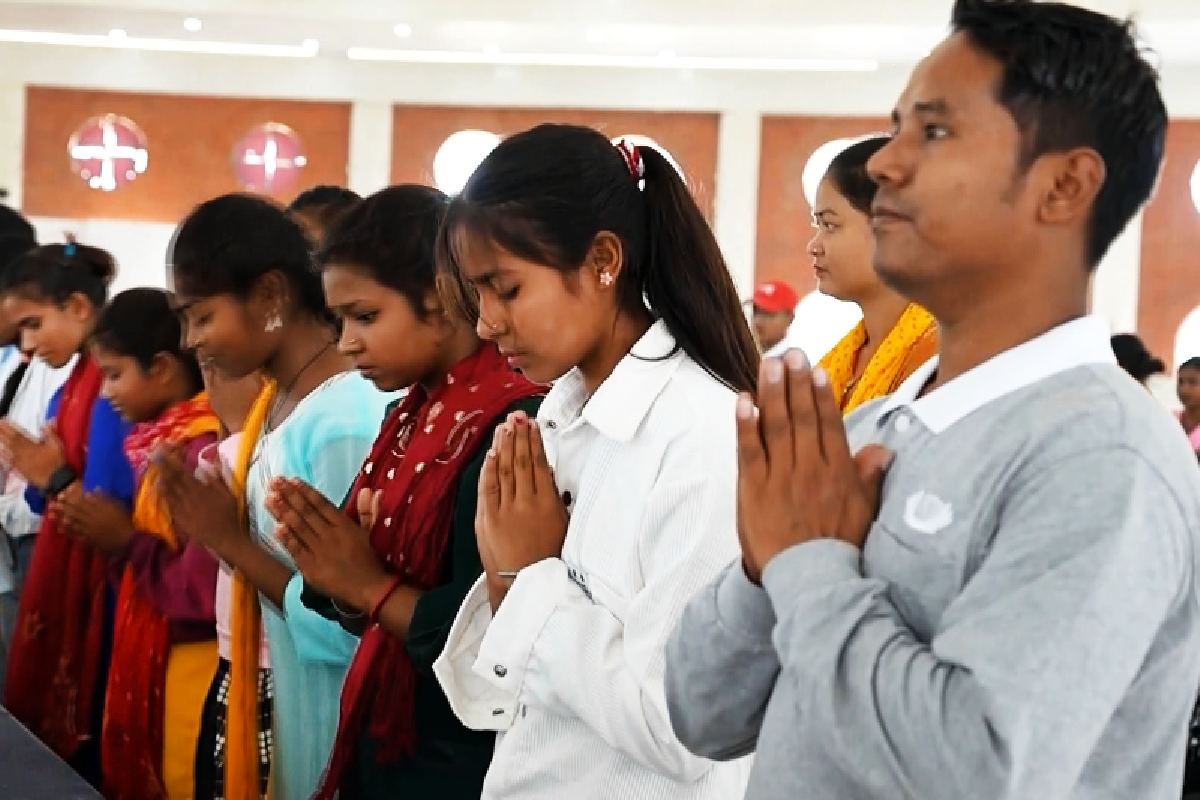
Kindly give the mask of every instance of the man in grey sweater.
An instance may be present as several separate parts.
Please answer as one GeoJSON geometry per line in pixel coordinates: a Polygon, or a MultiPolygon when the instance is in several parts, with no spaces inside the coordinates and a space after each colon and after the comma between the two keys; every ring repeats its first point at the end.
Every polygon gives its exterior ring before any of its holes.
{"type": "Polygon", "coordinates": [[[894,113],[894,140],[867,165],[879,188],[873,215],[880,276],[938,317],[942,354],[889,398],[859,408],[843,425],[826,376],[795,355],[765,360],[757,397],[739,399],[739,529],[744,559],[691,602],[668,648],[667,690],[674,731],[694,753],[720,760],[756,754],[747,800],[1177,800],[1180,794],[1187,723],[1200,677],[1200,621],[1196,582],[1200,471],[1177,425],[1115,365],[1104,323],[1086,316],[1089,277],[1107,248],[1151,192],[1162,158],[1167,116],[1154,75],[1126,25],[1080,8],[1021,0],[958,0],[952,34],[915,71],[894,113]]]}

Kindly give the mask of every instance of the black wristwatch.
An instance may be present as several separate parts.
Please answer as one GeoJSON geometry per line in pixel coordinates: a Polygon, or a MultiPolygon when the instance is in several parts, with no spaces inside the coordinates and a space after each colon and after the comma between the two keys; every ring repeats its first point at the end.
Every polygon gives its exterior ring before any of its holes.
{"type": "Polygon", "coordinates": [[[77,480],[78,476],[74,470],[67,464],[61,465],[52,472],[46,486],[44,493],[47,498],[54,499],[77,480]]]}

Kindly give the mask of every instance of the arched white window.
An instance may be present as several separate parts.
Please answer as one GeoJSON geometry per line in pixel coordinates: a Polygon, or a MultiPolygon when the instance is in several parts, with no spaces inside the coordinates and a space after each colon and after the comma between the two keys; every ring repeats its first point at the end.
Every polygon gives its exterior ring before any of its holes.
{"type": "Polygon", "coordinates": [[[795,319],[789,331],[788,339],[803,350],[814,364],[834,347],[836,343],[858,323],[862,316],[859,307],[853,303],[842,302],[814,290],[801,300],[795,312],[795,319]]]}
{"type": "Polygon", "coordinates": [[[628,134],[612,138],[614,146],[618,143],[623,140],[634,146],[641,148],[650,147],[654,149],[664,157],[674,168],[678,174],[686,180],[684,172],[679,164],[669,151],[654,140],[649,137],[638,134],[628,134]]]}
{"type": "Polygon", "coordinates": [[[1174,355],[1174,364],[1177,366],[1191,358],[1200,356],[1200,306],[1190,312],[1185,318],[1178,329],[1175,340],[1174,355]]]}
{"type": "Polygon", "coordinates": [[[1198,162],[1192,174],[1190,181],[1191,196],[1194,204],[1198,212],[1200,212],[1200,162],[1198,162]]]}
{"type": "Polygon", "coordinates": [[[479,165],[502,140],[498,135],[487,131],[475,130],[462,130],[453,134],[445,140],[436,153],[433,163],[433,176],[436,187],[447,194],[456,194],[461,192],[467,181],[479,165]]]}

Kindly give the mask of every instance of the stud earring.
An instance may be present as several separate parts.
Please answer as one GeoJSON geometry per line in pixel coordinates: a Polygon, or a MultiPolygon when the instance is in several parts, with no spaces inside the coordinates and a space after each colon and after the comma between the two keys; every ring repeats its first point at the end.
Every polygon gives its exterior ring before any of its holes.
{"type": "Polygon", "coordinates": [[[612,273],[602,272],[599,279],[602,286],[606,287],[610,287],[614,280],[612,273]]]}
{"type": "Polygon", "coordinates": [[[268,318],[264,330],[269,333],[279,329],[282,327],[282,320],[279,314],[275,313],[272,317],[268,318]]]}

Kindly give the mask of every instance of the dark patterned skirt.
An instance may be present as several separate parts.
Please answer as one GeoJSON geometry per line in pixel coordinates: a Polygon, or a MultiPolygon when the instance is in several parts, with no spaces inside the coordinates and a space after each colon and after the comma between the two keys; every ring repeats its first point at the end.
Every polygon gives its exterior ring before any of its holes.
{"type": "MultiPolygon", "coordinates": [[[[228,701],[231,679],[230,662],[221,658],[204,706],[197,748],[195,775],[196,779],[195,800],[224,800],[224,778],[228,701]]],[[[265,798],[268,790],[273,748],[273,706],[274,688],[273,675],[270,670],[260,670],[258,684],[259,732],[258,736],[260,793],[265,798]]]]}

